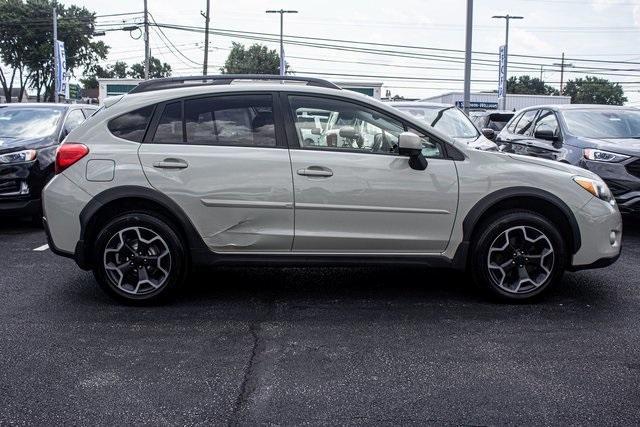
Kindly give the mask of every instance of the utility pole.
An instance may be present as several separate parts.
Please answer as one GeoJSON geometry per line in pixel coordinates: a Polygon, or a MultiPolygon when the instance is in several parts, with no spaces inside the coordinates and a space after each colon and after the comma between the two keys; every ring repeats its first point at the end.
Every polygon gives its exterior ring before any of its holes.
{"type": "Polygon", "coordinates": [[[203,15],[205,19],[205,31],[204,48],[203,71],[203,76],[206,76],[208,73],[208,60],[209,38],[209,34],[210,12],[210,0],[206,0],[206,14],[203,15]]]}
{"type": "MultiPolygon", "coordinates": [[[[523,19],[523,16],[512,16],[508,14],[506,15],[495,15],[491,17],[494,19],[505,19],[506,25],[505,37],[504,54],[504,60],[503,75],[505,87],[507,81],[508,51],[509,29],[509,24],[511,19],[523,19]]],[[[502,104],[501,109],[506,111],[506,86],[505,89],[505,95],[502,99],[502,104]]]]}
{"type": "Polygon", "coordinates": [[[52,86],[53,88],[52,98],[52,102],[57,103],[58,101],[58,89],[57,85],[58,65],[57,32],[57,5],[55,1],[53,3],[52,15],[53,17],[53,53],[54,57],[52,74],[53,82],[52,86]]]}
{"type": "Polygon", "coordinates": [[[564,68],[567,67],[571,67],[574,65],[570,63],[565,63],[565,54],[563,51],[561,58],[561,63],[555,63],[552,65],[561,67],[560,68],[560,94],[561,96],[563,92],[564,74],[564,68]]]}
{"type": "Polygon", "coordinates": [[[298,10],[285,10],[282,9],[278,10],[267,10],[266,13],[280,13],[280,76],[284,76],[286,72],[285,68],[286,66],[285,58],[284,54],[283,35],[283,17],[285,13],[298,13],[298,10]]]}
{"type": "Polygon", "coordinates": [[[464,78],[464,106],[463,104],[464,113],[468,115],[470,103],[470,91],[471,69],[472,41],[473,8],[473,0],[467,0],[466,29],[465,55],[464,78]]]}
{"type": "Polygon", "coordinates": [[[145,49],[144,72],[144,76],[145,80],[149,80],[149,67],[150,55],[149,34],[149,30],[148,9],[147,0],[144,0],[144,37],[145,49]]]}

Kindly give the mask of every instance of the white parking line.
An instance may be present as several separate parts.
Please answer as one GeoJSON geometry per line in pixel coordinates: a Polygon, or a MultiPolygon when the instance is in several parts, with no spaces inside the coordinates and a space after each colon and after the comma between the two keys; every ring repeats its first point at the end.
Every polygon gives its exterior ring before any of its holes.
{"type": "Polygon", "coordinates": [[[45,244],[43,245],[33,249],[33,251],[44,251],[49,249],[49,245],[47,244],[45,244]]]}

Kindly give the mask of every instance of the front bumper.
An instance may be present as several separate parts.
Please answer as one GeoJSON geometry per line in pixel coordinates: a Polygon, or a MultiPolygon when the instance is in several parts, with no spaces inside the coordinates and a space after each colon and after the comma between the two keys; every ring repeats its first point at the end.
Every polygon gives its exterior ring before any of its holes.
{"type": "Polygon", "coordinates": [[[573,212],[579,227],[581,236],[581,245],[579,249],[574,255],[569,270],[578,270],[592,268],[598,268],[612,264],[620,256],[622,236],[622,218],[618,208],[594,197],[580,209],[573,212]]]}
{"type": "Polygon", "coordinates": [[[593,161],[582,159],[578,165],[595,173],[603,179],[610,189],[616,200],[619,210],[624,213],[640,213],[640,177],[632,174],[635,170],[631,165],[640,161],[640,159],[634,158],[618,163],[610,163],[593,161]]]}
{"type": "Polygon", "coordinates": [[[41,208],[41,191],[46,181],[46,174],[41,170],[39,162],[35,161],[10,164],[0,164],[0,215],[26,215],[37,214],[41,208]]]}

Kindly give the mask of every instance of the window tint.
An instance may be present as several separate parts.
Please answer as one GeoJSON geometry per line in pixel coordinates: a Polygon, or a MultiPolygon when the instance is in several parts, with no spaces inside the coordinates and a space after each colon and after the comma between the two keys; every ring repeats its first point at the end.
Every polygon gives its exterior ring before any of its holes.
{"type": "Polygon", "coordinates": [[[398,135],[404,131],[403,124],[392,118],[362,106],[345,101],[307,96],[290,96],[289,98],[300,144],[304,148],[359,150],[375,153],[397,153],[398,135]],[[308,116],[313,116],[314,120],[309,120],[308,116]]]}
{"type": "Polygon", "coordinates": [[[536,115],[537,110],[525,111],[522,117],[518,122],[515,129],[514,133],[519,134],[525,134],[529,130],[536,115]]]}
{"type": "Polygon", "coordinates": [[[136,142],[142,142],[143,137],[153,112],[154,106],[149,106],[130,112],[113,119],[109,122],[108,127],[112,134],[121,138],[136,142]]]}
{"type": "Polygon", "coordinates": [[[515,132],[515,128],[518,122],[522,116],[524,114],[520,113],[510,122],[508,128],[507,126],[507,130],[511,133],[513,133],[515,132]]]}
{"type": "Polygon", "coordinates": [[[271,147],[276,146],[275,130],[271,95],[234,95],[230,96],[220,96],[185,100],[184,105],[184,115],[186,134],[186,142],[194,144],[222,145],[263,146],[271,147]]]}
{"type": "Polygon", "coordinates": [[[178,101],[166,105],[164,109],[154,135],[153,141],[163,143],[183,143],[182,110],[182,103],[178,101]]]}
{"type": "Polygon", "coordinates": [[[69,132],[79,126],[85,119],[84,115],[80,109],[70,110],[65,120],[64,129],[69,132]]]}
{"type": "Polygon", "coordinates": [[[543,110],[536,123],[534,130],[534,134],[539,129],[550,129],[554,135],[559,135],[559,126],[555,115],[552,111],[548,110],[543,110]]]}

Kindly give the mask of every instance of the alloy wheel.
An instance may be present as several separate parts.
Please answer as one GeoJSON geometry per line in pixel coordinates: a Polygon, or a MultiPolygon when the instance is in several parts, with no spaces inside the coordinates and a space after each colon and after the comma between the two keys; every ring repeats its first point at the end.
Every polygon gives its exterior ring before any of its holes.
{"type": "Polygon", "coordinates": [[[515,226],[504,231],[497,236],[492,243],[488,252],[487,263],[491,280],[499,287],[506,292],[518,294],[530,292],[543,285],[552,274],[555,259],[554,250],[550,240],[544,233],[535,227],[527,226],[515,226]]]}
{"type": "Polygon", "coordinates": [[[162,287],[168,279],[171,268],[171,254],[168,246],[164,239],[154,231],[144,227],[130,227],[121,230],[111,237],[104,250],[104,266],[107,277],[110,281],[114,285],[121,291],[131,295],[143,295],[151,293],[162,287]]]}

